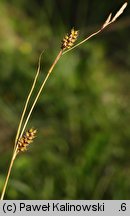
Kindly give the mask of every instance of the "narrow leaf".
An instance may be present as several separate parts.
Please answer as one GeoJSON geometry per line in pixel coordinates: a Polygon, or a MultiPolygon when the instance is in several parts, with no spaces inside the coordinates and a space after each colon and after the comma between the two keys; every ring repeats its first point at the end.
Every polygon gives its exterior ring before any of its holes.
{"type": "Polygon", "coordinates": [[[110,13],[107,19],[104,23],[102,27],[103,28],[105,28],[109,23],[111,19],[112,13],[110,13]]]}
{"type": "Polygon", "coordinates": [[[129,3],[125,2],[116,14],[113,18],[112,21],[113,22],[122,14],[124,10],[127,6],[127,4],[129,3]]]}

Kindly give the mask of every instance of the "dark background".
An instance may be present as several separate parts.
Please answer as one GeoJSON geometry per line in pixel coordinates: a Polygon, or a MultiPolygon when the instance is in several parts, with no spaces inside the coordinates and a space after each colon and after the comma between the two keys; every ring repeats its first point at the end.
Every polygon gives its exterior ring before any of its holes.
{"type": "MultiPolygon", "coordinates": [[[[130,9],[128,4],[128,7],[119,19],[102,33],[76,49],[63,56],[50,77],[34,111],[29,123],[28,128],[33,127],[38,128],[37,137],[26,153],[19,155],[15,162],[11,175],[5,198],[8,199],[130,199],[130,41],[130,9]]],[[[20,116],[30,87],[36,72],[38,58],[42,50],[45,49],[42,59],[41,66],[42,70],[37,88],[41,83],[55,57],[59,51],[61,40],[65,34],[73,27],[79,29],[80,33],[78,41],[80,41],[100,27],[111,12],[115,13],[125,1],[80,0],[75,1],[57,0],[9,0],[1,0],[0,3],[0,191],[2,189],[10,160],[15,136],[20,116]]]]}

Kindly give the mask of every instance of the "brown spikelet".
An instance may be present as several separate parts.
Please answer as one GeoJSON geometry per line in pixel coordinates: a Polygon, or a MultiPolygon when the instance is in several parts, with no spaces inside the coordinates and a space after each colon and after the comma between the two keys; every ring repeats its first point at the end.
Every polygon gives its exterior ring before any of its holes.
{"type": "Polygon", "coordinates": [[[17,153],[26,151],[29,144],[33,142],[33,140],[36,136],[35,137],[36,131],[36,130],[31,128],[31,129],[26,132],[20,139],[19,137],[18,144],[17,142],[18,148],[17,153]]]}
{"type": "Polygon", "coordinates": [[[78,35],[78,31],[76,30],[73,29],[75,28],[72,28],[70,34],[68,34],[63,38],[61,48],[62,50],[71,48],[74,44],[77,39],[78,35]]]}

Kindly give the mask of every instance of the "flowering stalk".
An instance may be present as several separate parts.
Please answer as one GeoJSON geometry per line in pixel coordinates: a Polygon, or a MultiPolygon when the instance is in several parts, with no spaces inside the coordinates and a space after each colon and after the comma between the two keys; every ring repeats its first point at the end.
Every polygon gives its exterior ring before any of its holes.
{"type": "Polygon", "coordinates": [[[101,32],[107,27],[116,21],[119,16],[123,13],[128,4],[126,1],[122,6],[117,12],[113,18],[112,17],[112,13],[110,13],[108,17],[104,23],[99,30],[90,35],[80,42],[72,47],[68,50],[65,50],[62,55],[63,55],[72,50],[76,48],[84,43],[94,36],[100,33],[101,32]]]}
{"type": "Polygon", "coordinates": [[[61,44],[61,48],[57,56],[51,66],[45,78],[42,83],[40,88],[32,104],[32,105],[23,125],[23,128],[22,125],[23,121],[27,108],[29,102],[32,95],[34,89],[36,85],[37,80],[40,70],[40,61],[41,57],[40,55],[38,69],[35,77],[30,91],[28,95],[20,121],[17,132],[15,142],[14,149],[12,157],[9,168],[4,185],[1,196],[1,200],[3,200],[7,186],[10,175],[12,168],[13,165],[17,155],[21,152],[22,152],[26,151],[30,143],[32,143],[33,139],[34,139],[36,134],[36,130],[32,129],[28,130],[25,134],[24,132],[33,110],[40,96],[47,81],[55,66],[63,54],[64,54],[77,47],[85,42],[102,31],[104,29],[111,24],[116,21],[116,20],[123,12],[127,5],[127,3],[126,1],[123,5],[115,15],[112,19],[112,14],[109,15],[107,19],[99,30],[89,36],[77,44],[75,46],[74,44],[77,39],[78,35],[78,31],[73,28],[71,30],[70,34],[65,35],[65,37],[63,39],[61,44]]]}

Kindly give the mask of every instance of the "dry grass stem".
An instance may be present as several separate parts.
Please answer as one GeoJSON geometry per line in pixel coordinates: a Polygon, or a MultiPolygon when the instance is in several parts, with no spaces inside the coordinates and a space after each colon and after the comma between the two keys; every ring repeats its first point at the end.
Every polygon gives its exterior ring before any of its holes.
{"type": "Polygon", "coordinates": [[[31,129],[26,132],[25,131],[26,128],[31,115],[38,100],[42,92],[47,81],[55,66],[61,57],[62,55],[79,46],[88,40],[102,31],[111,24],[116,21],[116,20],[123,12],[127,5],[127,2],[122,5],[122,6],[112,19],[112,13],[110,13],[110,14],[100,29],[89,36],[77,44],[75,46],[74,44],[77,39],[78,35],[78,31],[73,28],[71,30],[70,34],[65,35],[63,39],[61,44],[61,48],[59,52],[51,66],[37,93],[29,110],[27,114],[27,109],[33,92],[36,86],[37,81],[40,71],[40,67],[41,57],[44,51],[41,54],[39,58],[38,67],[34,80],[26,100],[23,110],[18,127],[15,140],[14,149],[12,157],[8,171],[1,195],[1,200],[3,200],[7,186],[13,164],[19,152],[23,152],[27,150],[30,143],[32,143],[36,135],[36,130],[31,128],[31,129]],[[25,119],[25,115],[26,113],[26,117],[25,119]]]}
{"type": "MultiPolygon", "coordinates": [[[[1,196],[1,200],[3,200],[7,186],[9,178],[14,161],[19,151],[25,151],[29,143],[31,143],[32,139],[29,139],[30,135],[29,137],[27,135],[26,133],[23,137],[23,134],[24,132],[30,117],[33,110],[40,95],[53,69],[57,63],[60,58],[62,54],[63,50],[61,49],[54,61],[47,74],[47,75],[44,80],[39,90],[28,114],[24,124],[22,128],[21,134],[20,131],[24,116],[26,112],[27,107],[31,96],[36,84],[37,79],[40,71],[40,63],[41,57],[40,55],[39,62],[37,73],[34,79],[34,81],[28,96],[26,101],[25,104],[24,108],[20,122],[18,129],[18,131],[16,137],[14,149],[13,154],[8,171],[4,185],[1,196]],[[25,139],[26,137],[26,142],[25,143],[25,139]]],[[[33,133],[35,134],[36,131],[34,129],[33,133]]],[[[31,130],[30,132],[32,132],[31,130]]]]}
{"type": "Polygon", "coordinates": [[[7,186],[10,175],[12,168],[13,165],[16,157],[17,155],[17,147],[14,152],[13,153],[13,154],[10,164],[6,178],[3,188],[0,200],[3,200],[4,198],[5,193],[7,186]]]}
{"type": "Polygon", "coordinates": [[[52,71],[55,66],[60,58],[62,54],[63,50],[60,50],[60,51],[57,56],[48,72],[47,75],[44,80],[36,96],[36,98],[35,98],[30,110],[28,115],[24,124],[21,132],[20,136],[21,138],[24,132],[26,127],[31,115],[34,108],[36,104],[43,89],[52,71]]]}
{"type": "Polygon", "coordinates": [[[44,51],[42,51],[42,53],[40,55],[38,63],[38,67],[34,80],[31,88],[27,98],[25,104],[21,117],[18,127],[16,136],[15,141],[14,149],[15,151],[15,147],[16,147],[20,132],[23,121],[27,108],[32,94],[36,84],[40,71],[40,68],[41,58],[44,51]]]}

